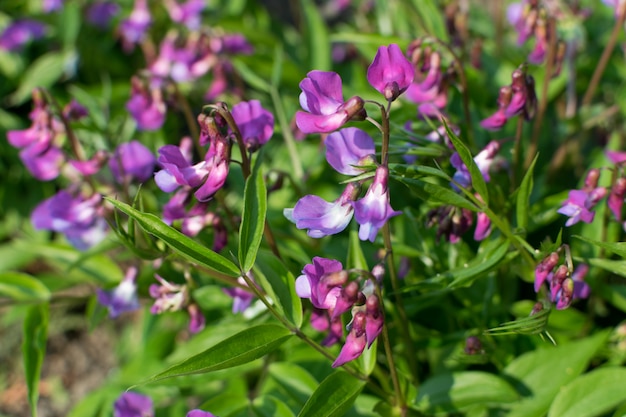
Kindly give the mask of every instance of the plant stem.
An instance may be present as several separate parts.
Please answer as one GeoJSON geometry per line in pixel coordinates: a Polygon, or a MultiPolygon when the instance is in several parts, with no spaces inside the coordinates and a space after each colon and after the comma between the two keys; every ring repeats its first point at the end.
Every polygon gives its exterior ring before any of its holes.
{"type": "Polygon", "coordinates": [[[286,118],[284,108],[279,94],[276,88],[273,85],[270,89],[270,94],[276,111],[276,115],[279,122],[285,143],[290,157],[293,170],[293,175],[297,180],[302,180],[304,174],[301,160],[295,145],[295,139],[292,133],[292,131],[286,118]]]}
{"type": "Polygon", "coordinates": [[[543,119],[547,107],[548,97],[548,87],[553,74],[553,69],[556,53],[557,42],[556,25],[556,20],[552,17],[547,21],[548,29],[549,42],[546,67],[540,102],[539,103],[533,126],[533,130],[530,143],[526,153],[526,158],[523,167],[528,168],[532,162],[537,151],[539,138],[543,119]]]}
{"type": "Polygon", "coordinates": [[[518,114],[517,119],[516,133],[514,145],[513,156],[513,165],[511,187],[511,191],[513,191],[517,188],[520,177],[521,166],[522,160],[522,147],[521,140],[523,129],[523,125],[524,121],[522,116],[518,114]]]}
{"type": "Polygon", "coordinates": [[[622,27],[626,18],[626,13],[621,13],[619,17],[617,18],[608,42],[607,42],[600,59],[595,69],[590,82],[582,100],[582,107],[589,105],[599,83],[601,77],[606,68],[610,57],[615,46],[622,27]]]}

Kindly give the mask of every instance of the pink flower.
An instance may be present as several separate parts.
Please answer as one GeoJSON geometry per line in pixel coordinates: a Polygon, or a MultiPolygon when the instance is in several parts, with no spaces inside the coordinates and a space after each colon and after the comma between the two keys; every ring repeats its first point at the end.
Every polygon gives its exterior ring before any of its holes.
{"type": "Polygon", "coordinates": [[[411,63],[396,44],[392,44],[387,47],[380,46],[374,60],[368,68],[367,75],[368,82],[377,90],[389,101],[393,101],[409,87],[415,76],[415,71],[411,63]]]}

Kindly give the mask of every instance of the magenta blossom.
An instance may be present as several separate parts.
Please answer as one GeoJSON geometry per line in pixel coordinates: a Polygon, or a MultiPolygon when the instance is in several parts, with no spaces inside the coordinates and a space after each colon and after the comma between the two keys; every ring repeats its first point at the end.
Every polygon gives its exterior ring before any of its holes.
{"type": "Polygon", "coordinates": [[[243,277],[238,277],[237,282],[242,286],[240,287],[223,288],[223,292],[233,299],[233,303],[232,310],[233,313],[241,313],[245,311],[250,305],[255,296],[249,289],[243,289],[249,287],[243,277]]]}
{"type": "Polygon", "coordinates": [[[329,164],[337,171],[343,174],[354,176],[363,173],[363,171],[357,167],[363,165],[370,165],[374,163],[375,147],[374,141],[365,131],[352,127],[348,127],[329,134],[325,141],[326,147],[326,158],[329,164]]]}
{"type": "MultiPolygon", "coordinates": [[[[474,161],[479,169],[486,183],[490,181],[490,176],[489,172],[495,160],[496,155],[500,149],[500,143],[497,141],[490,141],[485,148],[474,157],[474,161]]],[[[470,187],[472,180],[468,169],[463,162],[456,151],[450,158],[451,165],[457,169],[453,177],[452,187],[457,189],[456,183],[462,187],[465,188],[470,187]]]]}
{"type": "Polygon", "coordinates": [[[106,1],[96,1],[88,5],[86,13],[86,20],[99,29],[107,29],[111,23],[111,21],[119,12],[120,6],[114,2],[104,0],[106,1]]]}
{"type": "Polygon", "coordinates": [[[354,209],[352,204],[358,194],[359,188],[355,183],[348,183],[344,191],[338,199],[330,203],[315,195],[308,195],[299,200],[293,209],[284,209],[283,213],[291,222],[295,223],[298,229],[308,229],[307,233],[310,237],[317,238],[339,233],[344,230],[352,219],[354,209]]]}
{"type": "Polygon", "coordinates": [[[372,63],[368,68],[367,75],[368,82],[385,97],[388,101],[392,101],[405,91],[414,80],[415,72],[414,67],[405,56],[397,44],[392,44],[387,47],[381,45],[372,63]]]}
{"type": "Polygon", "coordinates": [[[136,122],[138,130],[147,131],[151,131],[159,129],[164,124],[167,108],[160,89],[150,89],[138,79],[134,77],[131,82],[131,96],[129,100],[126,104],[126,108],[136,122]]]}
{"type": "Polygon", "coordinates": [[[136,282],[137,272],[137,268],[131,266],[127,271],[125,276],[118,286],[113,289],[108,291],[100,289],[97,289],[97,300],[100,305],[108,308],[110,318],[115,318],[123,313],[136,310],[140,307],[137,295],[137,287],[136,282]]]}
{"type": "Polygon", "coordinates": [[[152,399],[148,396],[132,392],[125,392],[119,396],[114,405],[114,417],[153,417],[154,415],[152,399]]]}
{"type": "Polygon", "coordinates": [[[129,17],[121,22],[119,28],[119,32],[123,42],[124,48],[127,51],[132,50],[134,46],[143,40],[152,22],[152,18],[148,6],[148,0],[135,0],[134,7],[129,17]]]}
{"type": "Polygon", "coordinates": [[[308,73],[306,78],[300,83],[301,93],[299,97],[301,106],[305,111],[297,111],[296,116],[296,124],[303,133],[328,133],[337,129],[354,117],[364,117],[364,103],[362,99],[356,96],[344,102],[342,90],[342,81],[338,73],[313,70],[308,73]]]}
{"type": "Polygon", "coordinates": [[[320,284],[324,277],[342,272],[343,268],[341,262],[334,260],[318,257],[313,257],[313,264],[308,264],[302,269],[303,274],[296,279],[296,292],[302,298],[310,298],[314,307],[325,310],[333,308],[340,290],[340,285],[333,286],[333,291],[328,285],[320,284]]]}
{"type": "Polygon", "coordinates": [[[389,173],[386,167],[381,166],[377,168],[373,182],[370,186],[365,196],[359,200],[353,203],[355,220],[360,224],[359,235],[360,240],[369,240],[373,243],[379,230],[391,217],[401,214],[401,212],[393,210],[390,204],[389,195],[389,191],[387,186],[389,173]]]}
{"type": "Polygon", "coordinates": [[[0,36],[0,50],[3,49],[7,51],[18,51],[26,44],[36,39],[43,37],[45,33],[45,27],[43,23],[33,20],[23,19],[25,20],[16,20],[6,27],[0,36]]]}
{"type": "Polygon", "coordinates": [[[566,201],[564,201],[562,207],[556,211],[559,213],[568,216],[569,218],[565,224],[565,226],[570,226],[577,223],[581,220],[586,223],[590,223],[594,220],[595,213],[588,208],[586,203],[588,198],[588,193],[581,190],[571,190],[566,201]]]}
{"type": "Polygon", "coordinates": [[[252,152],[258,149],[270,139],[274,130],[274,117],[271,112],[263,108],[258,100],[251,100],[247,102],[241,102],[233,106],[231,113],[240,132],[247,149],[252,152]]]}
{"type": "Polygon", "coordinates": [[[118,183],[124,183],[127,181],[136,181],[142,183],[152,177],[156,163],[156,159],[150,150],[138,141],[130,141],[130,142],[119,145],[109,160],[109,167],[118,183]]]}
{"type": "Polygon", "coordinates": [[[216,416],[212,414],[212,413],[197,409],[195,409],[190,411],[189,411],[186,416],[187,417],[216,417],[216,416]]]}
{"type": "Polygon", "coordinates": [[[188,0],[180,3],[176,0],[166,0],[164,3],[172,21],[185,25],[189,30],[198,30],[201,24],[201,14],[205,7],[205,0],[188,0]]]}
{"type": "Polygon", "coordinates": [[[359,357],[362,353],[367,345],[366,328],[366,314],[360,311],[355,314],[351,324],[351,329],[341,350],[339,355],[333,363],[332,367],[338,367],[359,357]]]}

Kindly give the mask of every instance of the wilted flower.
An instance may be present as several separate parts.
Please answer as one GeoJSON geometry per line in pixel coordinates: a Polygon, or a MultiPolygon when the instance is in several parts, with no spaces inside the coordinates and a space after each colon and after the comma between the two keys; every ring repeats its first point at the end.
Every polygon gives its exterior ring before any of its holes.
{"type": "Polygon", "coordinates": [[[301,93],[299,97],[301,106],[305,111],[297,111],[296,116],[296,122],[300,130],[305,133],[328,133],[337,129],[353,118],[365,119],[364,102],[360,97],[356,96],[344,102],[343,98],[341,77],[336,73],[315,70],[308,73],[306,78],[300,83],[301,93]]]}

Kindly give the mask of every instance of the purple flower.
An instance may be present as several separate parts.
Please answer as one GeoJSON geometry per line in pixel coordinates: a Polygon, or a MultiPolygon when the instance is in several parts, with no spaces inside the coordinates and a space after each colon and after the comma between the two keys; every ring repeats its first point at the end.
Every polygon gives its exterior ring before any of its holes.
{"type": "Polygon", "coordinates": [[[222,137],[216,137],[212,142],[205,158],[208,174],[205,181],[194,194],[197,199],[202,202],[209,201],[217,191],[223,187],[227,178],[229,172],[230,152],[230,144],[228,140],[222,137]]]}
{"type": "Polygon", "coordinates": [[[334,368],[342,365],[359,357],[365,349],[367,343],[366,330],[366,314],[360,311],[355,314],[355,315],[351,324],[352,327],[341,350],[339,355],[333,363],[332,366],[334,368]]]}
{"type": "Polygon", "coordinates": [[[88,176],[93,175],[99,171],[103,167],[107,161],[108,157],[108,153],[103,150],[99,150],[88,160],[72,160],[68,161],[71,166],[79,173],[83,176],[88,176]]]}
{"type": "Polygon", "coordinates": [[[542,285],[550,276],[557,265],[559,261],[559,256],[557,252],[552,252],[537,265],[535,269],[535,277],[534,286],[535,292],[539,292],[542,285]]]}
{"type": "Polygon", "coordinates": [[[126,392],[121,394],[115,402],[114,407],[114,417],[153,417],[154,415],[152,399],[150,397],[140,394],[132,392],[126,392]]]}
{"type": "Polygon", "coordinates": [[[338,73],[314,70],[308,73],[306,78],[300,82],[301,93],[299,99],[301,106],[305,111],[297,111],[296,116],[296,124],[303,133],[328,133],[337,129],[355,116],[364,117],[364,101],[356,95],[344,103],[342,89],[342,81],[338,73]]]}
{"type": "Polygon", "coordinates": [[[367,73],[368,82],[385,97],[388,101],[392,101],[405,91],[414,80],[415,72],[412,64],[403,54],[398,45],[392,44],[387,47],[381,45],[372,63],[369,67],[367,73]]]}
{"type": "Polygon", "coordinates": [[[201,14],[205,6],[205,0],[188,0],[180,4],[175,0],[166,0],[164,3],[172,21],[185,25],[189,30],[195,30],[199,28],[201,23],[201,14]]]}
{"type": "Polygon", "coordinates": [[[88,6],[86,14],[86,20],[97,28],[104,29],[108,28],[112,20],[118,13],[120,9],[119,5],[110,1],[96,1],[88,6]]]}
{"type": "Polygon", "coordinates": [[[270,139],[274,130],[274,117],[272,113],[262,107],[258,100],[251,100],[247,102],[241,102],[233,106],[231,113],[240,132],[247,149],[252,152],[258,149],[270,139]]]}
{"type": "Polygon", "coordinates": [[[136,181],[143,183],[152,177],[154,169],[156,163],[156,159],[150,150],[137,141],[129,141],[131,142],[121,144],[116,148],[114,153],[109,161],[109,166],[117,182],[121,184],[127,181],[136,181]]]}
{"type": "Polygon", "coordinates": [[[382,166],[377,168],[373,182],[370,186],[365,196],[359,200],[353,203],[355,220],[360,224],[359,235],[360,240],[369,240],[374,243],[378,230],[392,217],[401,214],[401,212],[392,210],[389,200],[389,193],[387,185],[388,181],[388,169],[382,166]]]}
{"type": "Polygon", "coordinates": [[[42,3],[42,10],[46,13],[59,10],[63,8],[63,0],[43,0],[42,3]]]}
{"type": "Polygon", "coordinates": [[[0,36],[0,49],[3,49],[7,51],[18,51],[27,43],[35,39],[43,37],[45,32],[45,28],[44,24],[34,20],[22,19],[24,20],[16,20],[6,27],[0,36]]]}
{"type": "Polygon", "coordinates": [[[298,229],[308,229],[307,233],[310,237],[317,238],[339,233],[344,230],[352,219],[354,209],[352,204],[358,192],[359,188],[355,183],[348,183],[342,195],[335,202],[330,203],[315,195],[308,195],[302,198],[298,201],[293,209],[284,209],[283,213],[291,222],[295,223],[298,229]]]}
{"type": "Polygon", "coordinates": [[[210,40],[206,34],[202,33],[194,33],[186,35],[182,35],[175,31],[169,31],[161,43],[158,57],[150,66],[150,71],[154,78],[153,82],[159,84],[168,78],[178,82],[192,81],[207,73],[214,64],[216,59],[210,47],[210,40]]]}
{"type": "Polygon", "coordinates": [[[617,221],[621,222],[622,218],[622,208],[626,194],[626,178],[621,177],[616,180],[611,189],[609,196],[607,200],[607,204],[609,208],[612,212],[614,216],[617,221]]]}
{"type": "Polygon", "coordinates": [[[135,0],[134,7],[129,17],[121,22],[119,28],[120,35],[121,35],[125,50],[130,51],[134,46],[143,40],[152,21],[152,19],[148,7],[147,0],[135,0]]]}
{"type": "Polygon", "coordinates": [[[367,133],[360,129],[352,127],[348,127],[329,134],[325,141],[326,147],[326,158],[329,164],[337,171],[343,174],[355,176],[364,172],[357,166],[369,164],[374,164],[375,146],[373,139],[367,133]]]}
{"type": "Polygon", "coordinates": [[[328,285],[320,284],[324,277],[343,271],[343,267],[340,261],[318,257],[314,257],[311,264],[307,264],[302,271],[304,275],[299,276],[296,280],[296,293],[302,298],[310,298],[314,307],[325,310],[334,308],[340,289],[340,285],[333,286],[333,291],[328,285]]]}
{"type": "Polygon", "coordinates": [[[161,285],[151,284],[149,288],[149,295],[156,300],[150,310],[152,314],[160,314],[167,311],[178,311],[187,306],[189,299],[187,286],[183,285],[172,284],[157,274],[155,274],[155,278],[161,285]]]}
{"type": "Polygon", "coordinates": [[[188,328],[189,332],[193,334],[197,333],[204,329],[206,322],[206,320],[199,306],[195,303],[191,303],[187,306],[187,310],[190,317],[188,328]]]}
{"type": "Polygon", "coordinates": [[[249,287],[243,277],[239,277],[237,281],[242,287],[223,288],[223,292],[233,299],[232,313],[241,313],[245,311],[250,305],[255,296],[249,289],[243,289],[249,287]]]}
{"type": "Polygon", "coordinates": [[[206,167],[206,160],[192,166],[190,160],[190,156],[186,151],[186,146],[187,142],[183,140],[180,147],[173,145],[166,145],[158,149],[159,156],[157,160],[158,164],[162,166],[163,169],[155,174],[155,181],[160,189],[165,192],[171,192],[182,186],[188,186],[192,188],[200,186],[208,174],[208,170],[206,167]]]}
{"type": "Polygon", "coordinates": [[[589,268],[588,264],[579,264],[575,269],[572,274],[572,279],[574,283],[573,294],[573,299],[581,299],[588,298],[590,294],[590,288],[588,284],[583,280],[588,272],[589,268]]]}
{"type": "Polygon", "coordinates": [[[586,223],[592,223],[596,212],[591,211],[588,203],[589,193],[582,190],[571,190],[568,195],[568,199],[564,201],[562,207],[556,211],[559,213],[568,216],[569,218],[565,224],[565,226],[571,226],[577,223],[581,220],[586,223]]]}
{"type": "Polygon", "coordinates": [[[161,90],[157,89],[148,90],[146,86],[137,78],[133,78],[131,85],[131,97],[126,104],[127,109],[137,124],[137,130],[151,131],[159,129],[164,124],[167,108],[163,99],[161,90]]]}
{"type": "Polygon", "coordinates": [[[474,240],[481,241],[485,239],[491,232],[491,221],[488,215],[483,212],[478,212],[476,220],[476,227],[474,233],[474,240]]]}
{"type": "Polygon", "coordinates": [[[32,213],[31,220],[36,230],[50,230],[63,233],[71,244],[79,250],[85,250],[105,239],[108,228],[107,224],[101,213],[102,198],[98,193],[86,198],[81,195],[73,196],[70,192],[63,190],[39,204],[32,213]]]}
{"type": "MultiPolygon", "coordinates": [[[[485,148],[474,157],[474,161],[479,169],[486,182],[490,182],[490,177],[489,172],[497,154],[500,149],[500,143],[496,141],[490,141],[485,148]]],[[[455,183],[458,183],[461,187],[466,188],[471,185],[471,177],[468,169],[463,162],[456,151],[451,157],[450,161],[452,166],[456,168],[457,170],[453,176],[452,188],[458,189],[455,183]]]]}
{"type": "Polygon", "coordinates": [[[100,289],[97,289],[97,300],[100,305],[108,308],[110,318],[115,318],[123,313],[136,310],[140,307],[137,295],[137,286],[135,281],[137,274],[137,268],[132,267],[127,270],[125,277],[114,289],[108,291],[100,289]]]}
{"type": "Polygon", "coordinates": [[[365,328],[367,345],[369,349],[375,340],[381,332],[383,327],[384,321],[383,313],[377,296],[374,294],[368,296],[366,302],[366,324],[365,328]]]}
{"type": "Polygon", "coordinates": [[[187,417],[217,417],[212,414],[212,413],[197,409],[196,409],[189,411],[186,416],[187,417]]]}
{"type": "Polygon", "coordinates": [[[21,150],[19,154],[20,158],[30,173],[37,179],[43,181],[53,180],[59,176],[62,166],[65,161],[65,155],[61,150],[49,142],[42,141],[36,142],[21,150]]]}

